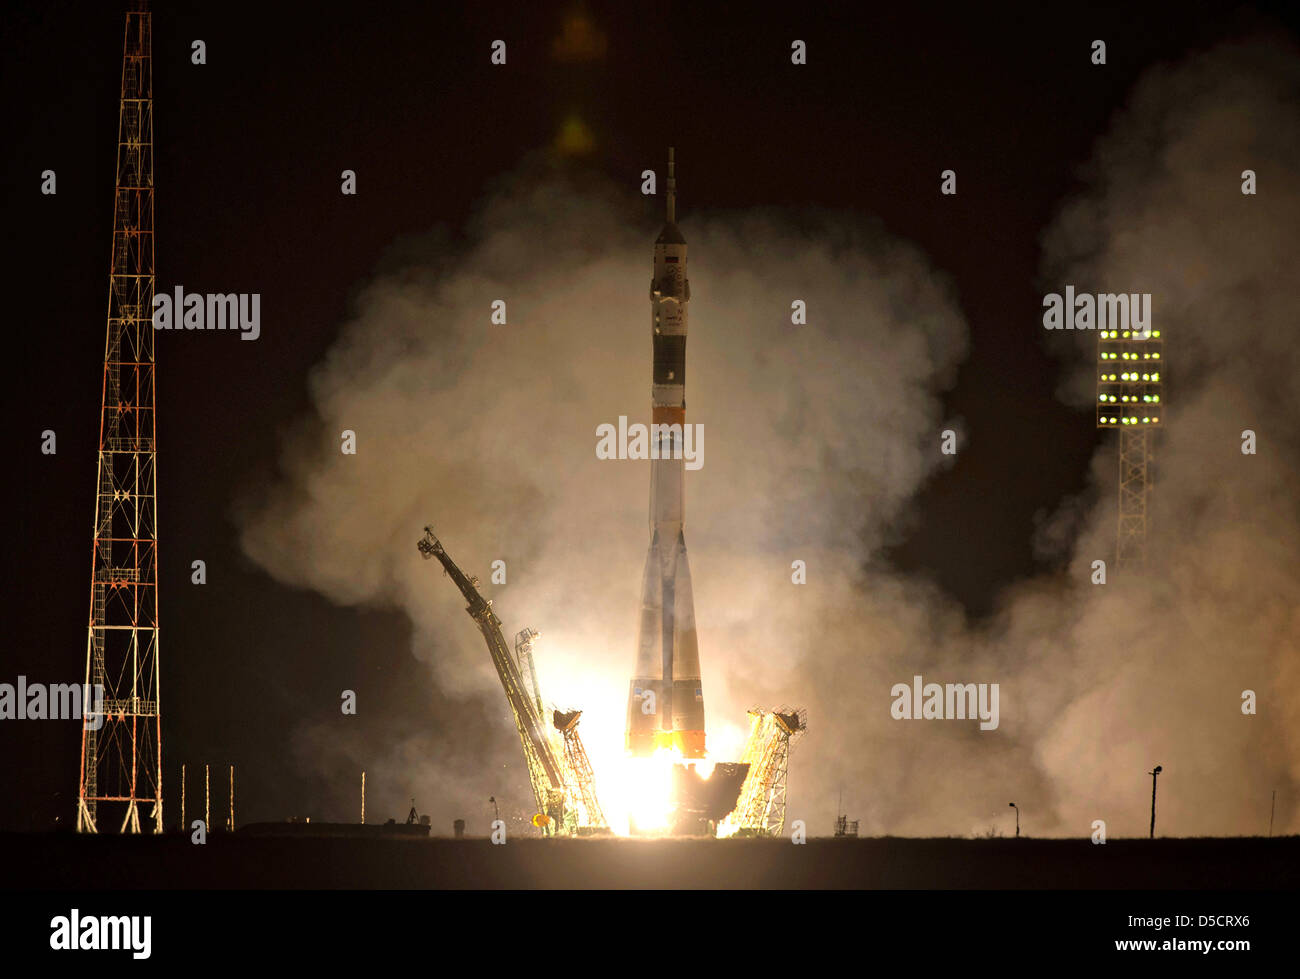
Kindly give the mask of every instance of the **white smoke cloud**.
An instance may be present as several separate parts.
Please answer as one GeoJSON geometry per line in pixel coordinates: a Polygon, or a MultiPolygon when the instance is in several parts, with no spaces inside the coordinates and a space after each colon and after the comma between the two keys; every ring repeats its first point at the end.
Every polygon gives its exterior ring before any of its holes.
{"type": "MultiPolygon", "coordinates": [[[[618,757],[634,650],[641,566],[647,541],[648,464],[597,460],[595,426],[622,416],[648,421],[650,350],[648,286],[654,228],[635,216],[634,202],[532,163],[500,189],[475,221],[467,248],[435,250],[369,285],[357,315],[310,381],[318,417],[285,446],[282,480],[243,515],[245,551],[279,580],[320,591],[337,603],[401,607],[416,625],[415,652],[430,663],[438,687],[460,698],[482,698],[504,715],[499,687],[459,593],[413,547],[426,521],[432,524],[455,560],[480,577],[511,632],[529,623],[544,632],[537,652],[548,698],[585,708],[584,738],[598,768],[618,757]],[[339,453],[339,432],[356,431],[358,455],[339,453]],[[505,560],[507,585],[490,586],[488,565],[505,560]],[[490,324],[490,303],[507,302],[508,325],[490,324]]],[[[693,294],[687,380],[688,420],[705,426],[705,466],[687,478],[687,538],[692,557],[710,733],[715,752],[737,757],[751,704],[808,703],[816,726],[834,723],[804,672],[826,654],[825,638],[835,618],[854,617],[856,568],[939,460],[939,391],[965,352],[965,328],[940,278],[914,250],[871,229],[851,229],[824,216],[805,218],[803,231],[771,214],[686,218],[693,294]],[[809,302],[809,325],[791,326],[790,307],[796,297],[809,302]],[[807,561],[810,584],[791,584],[791,561],[807,561]]],[[[481,746],[430,732],[427,777],[444,797],[484,794],[444,768],[447,754],[463,754],[490,768],[481,746]]],[[[856,714],[878,693],[863,678],[856,714]]],[[[306,755],[338,753],[323,736],[306,755]]]]}
{"type": "MultiPolygon", "coordinates": [[[[710,743],[719,758],[738,755],[749,705],[806,705],[811,725],[791,760],[790,814],[827,833],[839,791],[865,833],[960,834],[1008,825],[1007,800],[1021,805],[1027,833],[1087,837],[1101,818],[1113,837],[1146,833],[1151,765],[1163,764],[1160,829],[1178,835],[1263,832],[1272,788],[1279,789],[1278,833],[1296,826],[1300,739],[1300,576],[1296,484],[1300,379],[1293,308],[1300,198],[1288,179],[1300,154],[1296,52],[1270,40],[1230,45],[1148,73],[1095,151],[1082,195],[1065,206],[1045,237],[1045,290],[1148,292],[1168,349],[1167,428],[1158,450],[1149,575],[1089,583],[1091,561],[1114,559],[1115,445],[1103,442],[1090,470],[1091,487],[1039,522],[1043,553],[1070,554],[1067,569],[1015,587],[990,621],[976,625],[933,587],[891,572],[878,557],[917,490],[940,464],[941,393],[965,353],[966,329],[942,277],[910,246],[822,214],[792,222],[768,213],[701,216],[686,207],[692,292],[687,384],[688,419],[706,427],[705,468],[687,476],[687,519],[710,743]],[[919,673],[929,681],[1000,683],[1001,726],[890,719],[890,687],[919,673]],[[1240,171],[1257,170],[1260,195],[1240,194],[1240,171]],[[808,302],[808,326],[789,325],[791,300],[808,302]],[[1240,714],[1243,689],[1259,693],[1259,715],[1240,714]],[[1259,455],[1241,455],[1240,432],[1258,432],[1259,455]],[[790,563],[807,561],[808,585],[791,585],[790,563]]],[[[504,791],[494,774],[519,754],[498,685],[458,593],[413,547],[428,521],[463,568],[480,575],[508,629],[541,628],[540,667],[547,697],[584,709],[583,734],[599,775],[619,758],[647,527],[648,465],[595,459],[595,426],[648,415],[650,245],[654,233],[623,196],[532,164],[504,183],[482,209],[462,248],[436,244],[375,281],[310,386],[318,415],[285,445],[282,479],[243,514],[243,547],[277,579],[317,590],[338,603],[400,607],[415,625],[414,647],[442,691],[467,706],[475,736],[442,729],[392,745],[339,745],[304,726],[304,754],[386,752],[388,772],[437,787],[442,826],[469,800],[504,791]],[[486,585],[491,560],[506,561],[508,585],[486,585]],[[509,325],[489,324],[491,300],[507,300],[509,325]],[[357,431],[358,456],[338,453],[341,430],[357,431]]],[[[1047,335],[1067,364],[1063,397],[1092,413],[1094,336],[1047,335]]]]}
{"type": "MultiPolygon", "coordinates": [[[[1300,193],[1292,180],[1300,153],[1300,120],[1294,110],[1300,87],[1300,58],[1289,43],[1255,40],[1230,45],[1148,73],[1095,151],[1085,193],[1065,207],[1045,238],[1050,281],[1089,291],[1151,292],[1154,323],[1166,342],[1166,431],[1157,445],[1147,576],[1114,573],[1105,588],[1084,587],[1059,604],[1061,628],[1051,670],[1038,670],[1033,681],[1049,688],[1058,665],[1075,691],[1039,734],[1036,758],[1053,779],[1056,809],[1071,831],[1083,833],[1080,816],[1112,817],[1111,832],[1141,833],[1148,817],[1143,772],[1164,765],[1161,825],[1179,835],[1265,832],[1271,789],[1279,789],[1279,831],[1294,823],[1300,690],[1296,686],[1295,610],[1300,604],[1300,543],[1295,488],[1300,449],[1294,425],[1300,403],[1300,354],[1292,299],[1300,285],[1294,258],[1300,239],[1300,193]],[[1248,168],[1260,175],[1259,196],[1241,194],[1242,174],[1248,168]],[[1241,714],[1241,693],[1250,688],[1259,695],[1259,715],[1241,714]],[[1241,454],[1241,432],[1258,432],[1259,455],[1241,454]]],[[[1107,442],[1093,467],[1100,502],[1081,529],[1070,577],[1085,582],[1090,561],[1114,554],[1117,477],[1115,444],[1107,442]]],[[[1095,398],[1095,335],[1072,343],[1051,338],[1070,365],[1065,395],[1080,405],[1095,398]]]]}

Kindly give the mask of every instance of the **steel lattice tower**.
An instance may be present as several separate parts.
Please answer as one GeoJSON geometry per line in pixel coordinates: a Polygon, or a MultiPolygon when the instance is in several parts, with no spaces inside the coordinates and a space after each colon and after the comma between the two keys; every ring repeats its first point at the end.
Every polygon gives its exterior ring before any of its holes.
{"type": "Polygon", "coordinates": [[[792,741],[807,729],[807,711],[783,706],[772,712],[756,707],[751,709],[751,730],[742,758],[749,768],[734,810],[727,818],[737,835],[780,835],[784,828],[787,792],[788,764],[792,741]]]}
{"type": "Polygon", "coordinates": [[[80,832],[98,832],[101,826],[126,832],[140,832],[140,807],[148,804],[154,832],[162,832],[161,735],[159,704],[159,646],[157,572],[155,365],[152,314],[155,279],[151,18],[146,3],[126,15],[120,103],[114,218],[102,394],[85,683],[103,688],[102,715],[86,711],[81,750],[77,827],[80,832]]]}
{"type": "Polygon", "coordinates": [[[1119,446],[1119,508],[1118,512],[1116,564],[1119,569],[1143,569],[1146,563],[1147,502],[1152,486],[1150,476],[1151,449],[1155,434],[1143,429],[1121,431],[1119,446]]]}
{"type": "Polygon", "coordinates": [[[1153,485],[1154,443],[1164,410],[1163,397],[1163,344],[1159,330],[1102,330],[1099,334],[1097,427],[1119,429],[1119,484],[1116,565],[1119,569],[1140,570],[1145,567],[1149,496],[1153,485]]]}

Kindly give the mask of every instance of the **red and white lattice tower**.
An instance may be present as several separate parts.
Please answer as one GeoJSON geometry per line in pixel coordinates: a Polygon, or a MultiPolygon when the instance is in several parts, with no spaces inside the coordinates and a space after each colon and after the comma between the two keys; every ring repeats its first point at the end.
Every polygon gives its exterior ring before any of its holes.
{"type": "Polygon", "coordinates": [[[157,548],[155,371],[152,314],[155,279],[151,18],[146,3],[127,13],[123,56],[110,284],[104,362],[85,681],[88,686],[81,750],[77,826],[80,832],[140,832],[143,806],[147,830],[161,832],[163,825],[159,689],[158,553],[157,548]],[[96,685],[103,688],[103,710],[94,710],[96,685]]]}

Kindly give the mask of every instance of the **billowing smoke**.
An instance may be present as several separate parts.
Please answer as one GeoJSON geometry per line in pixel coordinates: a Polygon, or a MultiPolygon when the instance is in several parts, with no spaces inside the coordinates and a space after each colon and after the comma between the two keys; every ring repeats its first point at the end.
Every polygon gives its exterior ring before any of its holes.
{"type": "MultiPolygon", "coordinates": [[[[400,607],[415,625],[415,653],[429,662],[441,691],[487,704],[503,735],[488,742],[431,724],[423,750],[392,747],[389,774],[427,785],[453,815],[461,797],[486,798],[489,781],[467,773],[499,770],[519,756],[497,680],[459,593],[413,546],[427,522],[494,601],[508,633],[530,624],[543,632],[537,652],[546,697],[585,709],[583,737],[598,769],[619,756],[636,636],[641,570],[648,541],[648,462],[598,460],[596,429],[602,422],[649,421],[649,258],[657,225],[634,196],[533,160],[509,180],[479,212],[464,247],[412,249],[403,269],[375,280],[360,299],[358,315],[310,380],[317,414],[286,446],[282,479],[244,518],[244,549],[281,581],[316,589],[337,603],[400,607]],[[355,432],[357,455],[340,452],[342,431],[355,432]],[[505,301],[506,325],[491,323],[492,303],[505,301]],[[491,584],[491,564],[504,561],[505,585],[491,584]]],[[[696,209],[685,219],[693,294],[688,360],[688,421],[704,426],[703,468],[687,477],[687,537],[695,582],[709,731],[716,758],[738,758],[752,705],[807,705],[823,740],[800,762],[803,770],[849,763],[844,777],[862,777],[863,753],[846,754],[855,718],[883,701],[864,665],[884,626],[898,635],[893,657],[914,645],[892,607],[880,607],[877,625],[861,609],[877,604],[854,588],[862,558],[878,548],[909,498],[939,462],[940,390],[965,352],[965,328],[942,280],[912,248],[821,214],[792,219],[758,213],[701,217],[696,209]],[[801,667],[828,660],[856,670],[856,703],[822,702],[821,680],[801,667]],[[791,325],[795,299],[808,303],[808,325],[791,325]],[[806,562],[808,584],[792,583],[794,561],[806,562]]],[[[353,772],[363,752],[307,730],[304,752],[323,768],[353,772]]],[[[822,796],[818,818],[829,828],[834,802],[822,796]]]]}
{"type": "MultiPolygon", "coordinates": [[[[738,756],[750,705],[808,707],[811,727],[793,758],[789,817],[828,833],[839,793],[866,833],[967,834],[1003,820],[1014,797],[1035,834],[1087,836],[1100,818],[1112,836],[1145,833],[1151,765],[1162,763],[1161,828],[1177,834],[1262,832],[1271,788],[1279,789],[1279,832],[1295,822],[1288,799],[1300,778],[1296,476],[1300,439],[1291,427],[1299,395],[1292,309],[1300,199],[1286,180],[1300,151],[1295,53],[1265,42],[1222,49],[1148,76],[1098,148],[1085,195],[1067,205],[1047,236],[1045,289],[1148,292],[1168,349],[1167,432],[1160,446],[1149,575],[1090,584],[1091,561],[1114,559],[1115,445],[1104,441],[1093,464],[1094,490],[1065,503],[1041,540],[1069,557],[1067,570],[1015,588],[992,621],[977,627],[933,587],[891,572],[878,557],[916,491],[941,463],[942,392],[965,354],[966,328],[942,277],[910,246],[830,215],[707,214],[683,198],[692,290],[687,389],[688,421],[704,424],[704,468],[687,476],[687,519],[710,743],[717,759],[738,756]],[[1000,725],[891,719],[891,688],[919,673],[928,681],[1000,684],[1000,725]],[[1242,196],[1240,172],[1259,174],[1259,195],[1242,196]],[[808,325],[790,325],[792,300],[807,301],[808,325]],[[1241,454],[1242,430],[1258,433],[1258,454],[1241,454]],[[1259,714],[1241,714],[1245,689],[1258,693],[1259,714]],[[807,584],[792,583],[793,561],[806,562],[807,584]]],[[[365,760],[376,782],[428,784],[437,826],[485,796],[527,792],[501,691],[458,592],[413,546],[427,522],[494,601],[508,631],[537,626],[543,693],[559,705],[584,707],[583,734],[599,775],[619,758],[647,529],[648,463],[596,459],[597,424],[648,420],[650,244],[657,228],[629,194],[531,162],[504,183],[481,209],[461,246],[431,240],[363,292],[356,316],[310,382],[317,415],[286,442],[281,479],[242,514],[244,549],[276,579],[317,590],[339,604],[402,608],[414,624],[414,649],[453,708],[396,744],[346,742],[303,726],[301,744],[325,773],[365,760]],[[356,432],[357,455],[340,453],[342,431],[356,432]],[[504,561],[506,584],[490,584],[491,562],[504,561]],[[507,324],[490,323],[496,299],[506,302],[507,324]]],[[[1047,334],[1068,364],[1067,398],[1090,408],[1095,335],[1047,334]]],[[[1025,343],[1043,342],[1041,325],[1024,323],[1025,343]]]]}
{"type": "MultiPolygon", "coordinates": [[[[1180,835],[1266,832],[1271,790],[1278,789],[1278,829],[1296,826],[1294,791],[1300,775],[1300,670],[1296,638],[1300,615],[1300,518],[1295,489],[1300,461],[1300,358],[1294,298],[1300,287],[1300,190],[1293,179],[1300,154],[1300,54],[1288,43],[1261,40],[1237,43],[1147,73],[1085,170],[1088,191],[1065,207],[1045,238],[1046,292],[1071,284],[1081,291],[1151,293],[1154,323],[1166,341],[1166,432],[1156,444],[1149,566],[1143,577],[1113,572],[1106,587],[1085,586],[1091,561],[1113,556],[1117,502],[1116,444],[1104,443],[1093,467],[1100,503],[1082,525],[1069,575],[1075,586],[1055,606],[1029,596],[1012,602],[1007,647],[1022,656],[1036,635],[1043,646],[1025,665],[1037,698],[1055,708],[1034,731],[1036,760],[1052,786],[1062,833],[1084,833],[1081,817],[1112,818],[1111,832],[1137,833],[1146,819],[1142,772],[1164,765],[1161,826],[1180,835]],[[1244,690],[1258,696],[1258,715],[1242,714],[1244,690]],[[1256,173],[1258,194],[1242,194],[1247,169],[1256,173]],[[1257,455],[1242,454],[1247,429],[1258,439],[1257,455]],[[1069,699],[1053,701],[1052,688],[1070,691],[1069,699]]],[[[1069,363],[1064,396],[1081,406],[1095,398],[1096,334],[1053,333],[1048,341],[1069,363]]]]}

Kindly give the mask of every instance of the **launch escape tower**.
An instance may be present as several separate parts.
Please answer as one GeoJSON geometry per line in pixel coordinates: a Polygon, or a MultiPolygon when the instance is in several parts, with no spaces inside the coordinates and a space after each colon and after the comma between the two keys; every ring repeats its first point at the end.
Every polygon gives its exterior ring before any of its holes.
{"type": "Polygon", "coordinates": [[[1153,485],[1154,442],[1164,414],[1163,385],[1164,358],[1161,331],[1148,329],[1142,330],[1103,330],[1099,332],[1097,428],[1119,428],[1119,486],[1116,565],[1119,569],[1140,571],[1145,568],[1149,494],[1153,485]]]}
{"type": "Polygon", "coordinates": [[[159,702],[159,643],[157,557],[155,372],[152,313],[155,279],[151,16],[144,3],[126,14],[121,84],[110,282],[104,359],[85,676],[86,692],[80,764],[77,827],[80,832],[98,832],[101,827],[127,832],[140,832],[140,808],[147,805],[153,832],[162,832],[161,737],[159,702]],[[103,688],[102,712],[92,710],[96,688],[103,688]]]}

